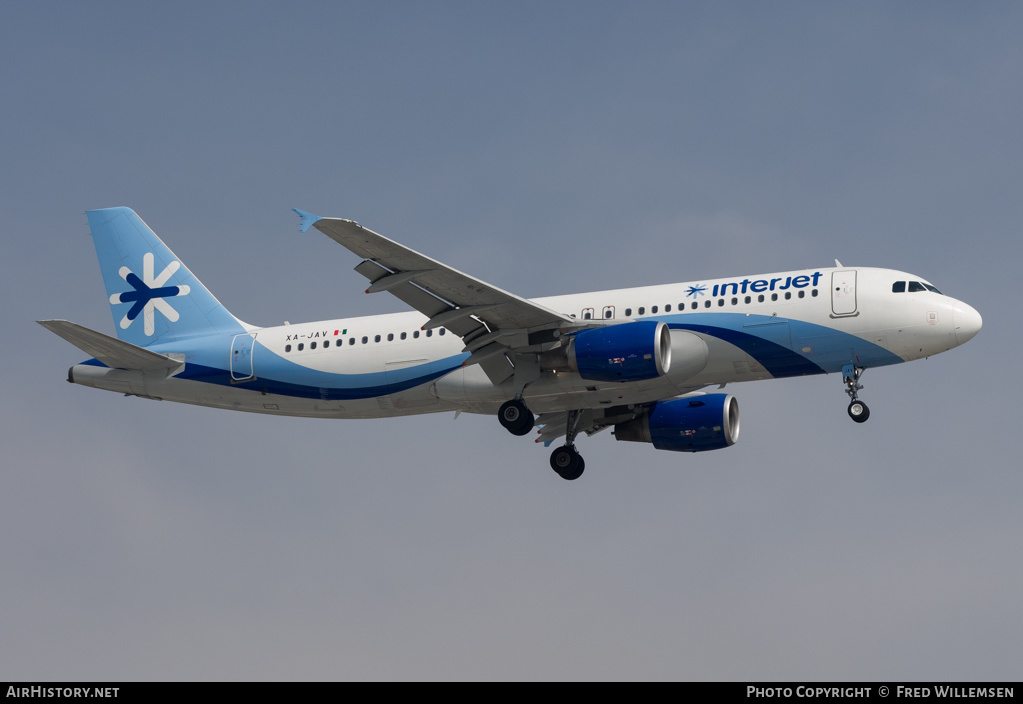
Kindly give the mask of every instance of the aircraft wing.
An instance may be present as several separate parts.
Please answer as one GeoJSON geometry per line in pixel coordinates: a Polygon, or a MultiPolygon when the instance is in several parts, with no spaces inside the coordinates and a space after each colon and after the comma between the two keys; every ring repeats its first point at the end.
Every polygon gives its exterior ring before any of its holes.
{"type": "Polygon", "coordinates": [[[538,344],[536,334],[562,327],[578,327],[578,321],[479,280],[367,229],[352,220],[323,218],[295,209],[302,220],[302,232],[312,226],[365,260],[354,269],[371,281],[367,293],[387,291],[428,317],[423,329],[445,327],[461,337],[466,344],[465,351],[472,353],[465,365],[480,363],[495,385],[509,377],[513,371],[506,354],[538,344]]]}
{"type": "MultiPolygon", "coordinates": [[[[634,404],[636,405],[579,409],[573,419],[569,411],[558,411],[541,414],[536,420],[535,425],[538,429],[538,437],[533,441],[549,446],[555,440],[566,435],[569,422],[573,423],[576,431],[591,436],[611,426],[631,420],[651,410],[655,403],[634,404]]],[[[684,389],[684,393],[666,400],[673,400],[705,395],[700,390],[703,386],[692,386],[684,389]]]]}

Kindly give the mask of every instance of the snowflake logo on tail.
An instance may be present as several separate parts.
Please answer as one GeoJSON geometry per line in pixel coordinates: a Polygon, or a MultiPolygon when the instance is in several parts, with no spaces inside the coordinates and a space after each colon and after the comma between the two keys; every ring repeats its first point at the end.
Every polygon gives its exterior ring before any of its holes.
{"type": "Polygon", "coordinates": [[[159,310],[170,322],[176,322],[179,318],[179,313],[164,299],[188,294],[190,290],[187,285],[175,286],[163,286],[180,267],[179,261],[172,261],[158,276],[154,276],[154,253],[146,253],[143,258],[143,275],[141,279],[127,267],[121,267],[119,274],[134,290],[111,295],[110,300],[111,304],[126,303],[134,304],[120,322],[121,329],[127,329],[142,312],[144,323],[144,330],[147,337],[155,333],[155,310],[159,310]]]}
{"type": "Polygon", "coordinates": [[[687,289],[686,297],[697,297],[705,294],[706,290],[706,286],[701,284],[692,286],[687,289]]]}

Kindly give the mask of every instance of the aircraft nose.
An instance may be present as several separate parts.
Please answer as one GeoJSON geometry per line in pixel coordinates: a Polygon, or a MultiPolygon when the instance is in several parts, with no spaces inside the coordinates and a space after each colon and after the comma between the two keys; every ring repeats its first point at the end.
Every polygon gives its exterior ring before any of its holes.
{"type": "Polygon", "coordinates": [[[974,308],[964,303],[958,302],[954,307],[953,316],[953,321],[957,342],[960,346],[973,338],[980,330],[982,326],[982,317],[974,308]]]}

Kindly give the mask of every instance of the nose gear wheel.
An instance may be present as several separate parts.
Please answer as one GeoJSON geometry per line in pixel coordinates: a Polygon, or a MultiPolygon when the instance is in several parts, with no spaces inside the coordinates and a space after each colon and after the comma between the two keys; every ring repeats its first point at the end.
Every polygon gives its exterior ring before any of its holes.
{"type": "Polygon", "coordinates": [[[863,423],[869,418],[870,412],[868,406],[858,398],[858,391],[865,387],[859,383],[860,377],[865,370],[865,367],[856,367],[852,364],[843,366],[842,372],[843,376],[843,381],[846,386],[846,392],[849,396],[851,401],[847,409],[848,414],[852,420],[858,423],[863,423]]]}

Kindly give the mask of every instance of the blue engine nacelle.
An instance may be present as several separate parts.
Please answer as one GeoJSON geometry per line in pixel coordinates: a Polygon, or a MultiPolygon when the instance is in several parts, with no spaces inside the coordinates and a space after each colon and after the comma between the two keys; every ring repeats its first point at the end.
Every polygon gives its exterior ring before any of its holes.
{"type": "Polygon", "coordinates": [[[635,381],[655,378],[666,374],[669,370],[671,359],[671,340],[669,328],[663,321],[638,321],[582,330],[572,336],[567,355],[569,367],[584,379],[598,381],[635,381]]]}
{"type": "Polygon", "coordinates": [[[645,416],[615,425],[614,432],[617,441],[651,442],[656,449],[686,452],[698,452],[722,448],[735,444],[739,433],[739,412],[737,399],[729,394],[710,394],[657,402],[645,416]]]}

